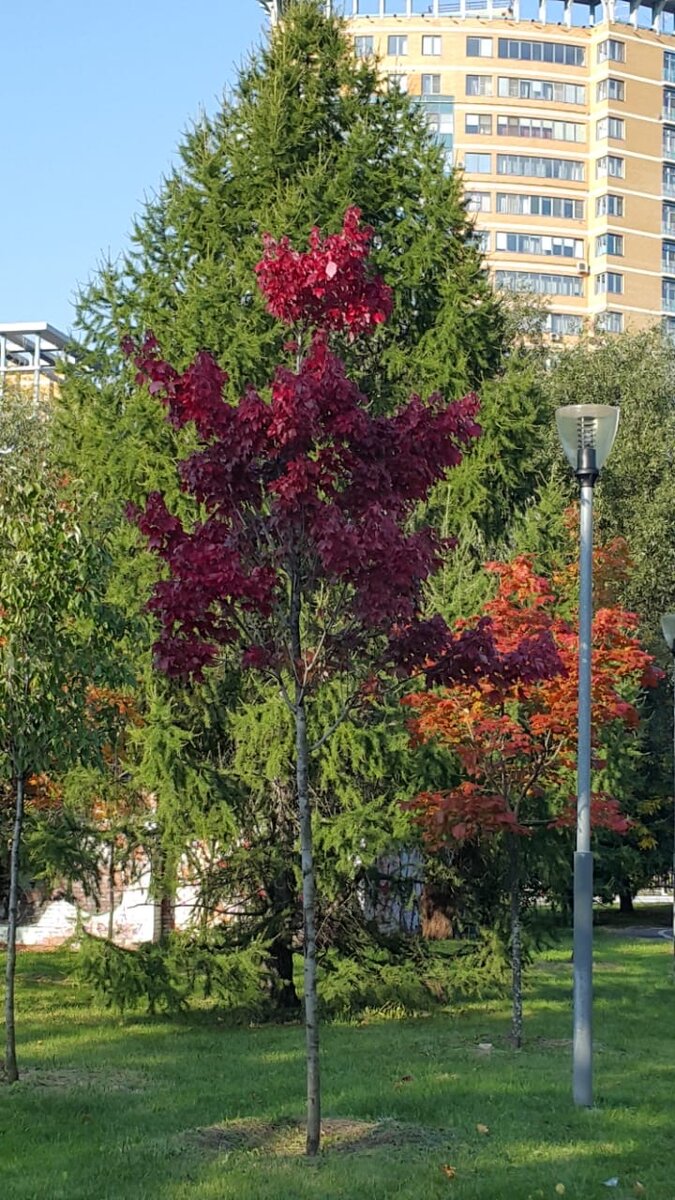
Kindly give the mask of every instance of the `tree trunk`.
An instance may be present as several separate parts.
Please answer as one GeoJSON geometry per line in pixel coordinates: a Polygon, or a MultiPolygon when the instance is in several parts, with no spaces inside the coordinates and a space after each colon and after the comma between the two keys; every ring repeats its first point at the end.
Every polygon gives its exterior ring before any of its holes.
{"type": "Polygon", "coordinates": [[[115,868],[114,845],[111,841],[110,850],[110,857],[108,871],[108,878],[110,909],[108,923],[108,940],[114,944],[114,923],[115,901],[115,868]]]}
{"type": "Polygon", "coordinates": [[[15,997],[16,940],[17,933],[20,856],[20,850],[24,810],[24,775],[17,775],[15,782],[15,816],[10,856],[10,870],[6,978],[5,1015],[6,1044],[5,1049],[5,1067],[8,1084],[15,1083],[19,1078],[16,1058],[15,997]]]}
{"type": "Polygon", "coordinates": [[[287,1013],[297,1013],[300,1008],[300,1001],[294,984],[294,966],[292,940],[292,931],[285,930],[272,940],[270,948],[270,958],[279,982],[278,1001],[279,1008],[287,1013]]]}
{"type": "Polygon", "coordinates": [[[619,890],[620,910],[621,914],[631,914],[634,912],[633,897],[631,890],[619,890]]]}
{"type": "Polygon", "coordinates": [[[293,570],[290,621],[291,642],[296,676],[294,711],[296,742],[296,781],[300,834],[303,908],[304,1006],[306,1042],[307,1096],[307,1129],[306,1154],[314,1157],[319,1151],[321,1134],[319,1035],[317,992],[317,958],[315,892],[315,879],[313,857],[311,807],[309,792],[309,755],[304,688],[299,677],[302,670],[302,648],[300,628],[301,599],[299,569],[296,563],[293,570]]]}
{"type": "Polygon", "coordinates": [[[512,992],[512,1040],[515,1047],[520,1048],[522,1044],[523,1016],[522,985],[522,935],[520,879],[520,853],[517,835],[507,834],[509,859],[510,922],[511,926],[512,992]]]}

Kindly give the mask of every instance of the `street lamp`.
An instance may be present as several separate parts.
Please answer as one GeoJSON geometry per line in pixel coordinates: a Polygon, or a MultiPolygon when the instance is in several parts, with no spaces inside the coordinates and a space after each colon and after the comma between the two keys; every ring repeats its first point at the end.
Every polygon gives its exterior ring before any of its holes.
{"type": "Polygon", "coordinates": [[[579,673],[577,777],[577,833],[574,860],[574,918],[573,951],[574,988],[573,1049],[573,1099],[578,1106],[590,1107],[592,1103],[592,978],[593,956],[593,859],[591,851],[591,669],[592,611],[593,489],[614,442],[619,422],[619,408],[605,405],[570,405],[556,410],[556,422],[563,449],[580,485],[579,673]]]}
{"type": "Polygon", "coordinates": [[[673,682],[674,692],[673,725],[674,774],[673,784],[674,790],[674,809],[673,852],[673,952],[675,957],[675,612],[662,615],[661,622],[662,630],[665,640],[673,658],[673,682]]]}

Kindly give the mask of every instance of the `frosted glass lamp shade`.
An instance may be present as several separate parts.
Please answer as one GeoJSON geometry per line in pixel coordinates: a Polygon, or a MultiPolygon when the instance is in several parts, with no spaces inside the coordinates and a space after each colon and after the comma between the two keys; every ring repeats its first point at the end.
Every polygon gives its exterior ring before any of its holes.
{"type": "Polygon", "coordinates": [[[560,439],[566,456],[572,468],[576,472],[582,469],[582,450],[593,449],[595,453],[595,466],[598,471],[603,467],[612,448],[618,427],[620,411],[618,407],[606,405],[571,405],[556,409],[556,422],[560,439]]]}
{"type": "Polygon", "coordinates": [[[675,653],[675,613],[669,613],[663,615],[661,619],[662,632],[665,640],[671,652],[675,653]]]}

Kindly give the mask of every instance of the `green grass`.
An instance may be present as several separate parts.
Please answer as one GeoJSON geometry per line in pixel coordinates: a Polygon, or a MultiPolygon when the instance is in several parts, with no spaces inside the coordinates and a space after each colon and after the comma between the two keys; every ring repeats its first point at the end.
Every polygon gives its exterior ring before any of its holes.
{"type": "Polygon", "coordinates": [[[0,1089],[0,1198],[7,1200],[371,1200],[394,1197],[409,1200],[520,1200],[561,1195],[579,1200],[632,1197],[638,1180],[648,1200],[675,1200],[675,1052],[671,950],[666,943],[629,942],[601,929],[597,938],[596,1007],[596,1109],[577,1112],[570,1100],[570,946],[547,953],[533,969],[526,1007],[527,1046],[517,1053],[508,1046],[508,1004],[470,1005],[458,1011],[415,1020],[379,1020],[326,1027],[323,1034],[324,1109],[327,1116],[354,1119],[313,1166],[303,1160],[291,1122],[303,1112],[302,1030],[297,1026],[236,1029],[203,1012],[179,1019],[128,1017],[122,1020],[92,1006],[86,992],[70,978],[74,959],[67,952],[21,955],[19,999],[20,1056],[25,1079],[13,1088],[0,1089]],[[617,1175],[620,1186],[608,1190],[602,1182],[617,1175]],[[493,1050],[481,1054],[478,1042],[492,1042],[493,1050]]]}

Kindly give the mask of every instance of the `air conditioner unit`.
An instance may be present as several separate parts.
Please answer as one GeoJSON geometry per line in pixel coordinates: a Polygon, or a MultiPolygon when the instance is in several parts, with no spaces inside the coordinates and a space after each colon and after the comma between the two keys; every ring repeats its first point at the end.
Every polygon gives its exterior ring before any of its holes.
{"type": "Polygon", "coordinates": [[[584,262],[577,263],[577,270],[579,274],[586,275],[590,275],[590,267],[588,263],[584,262]]]}

